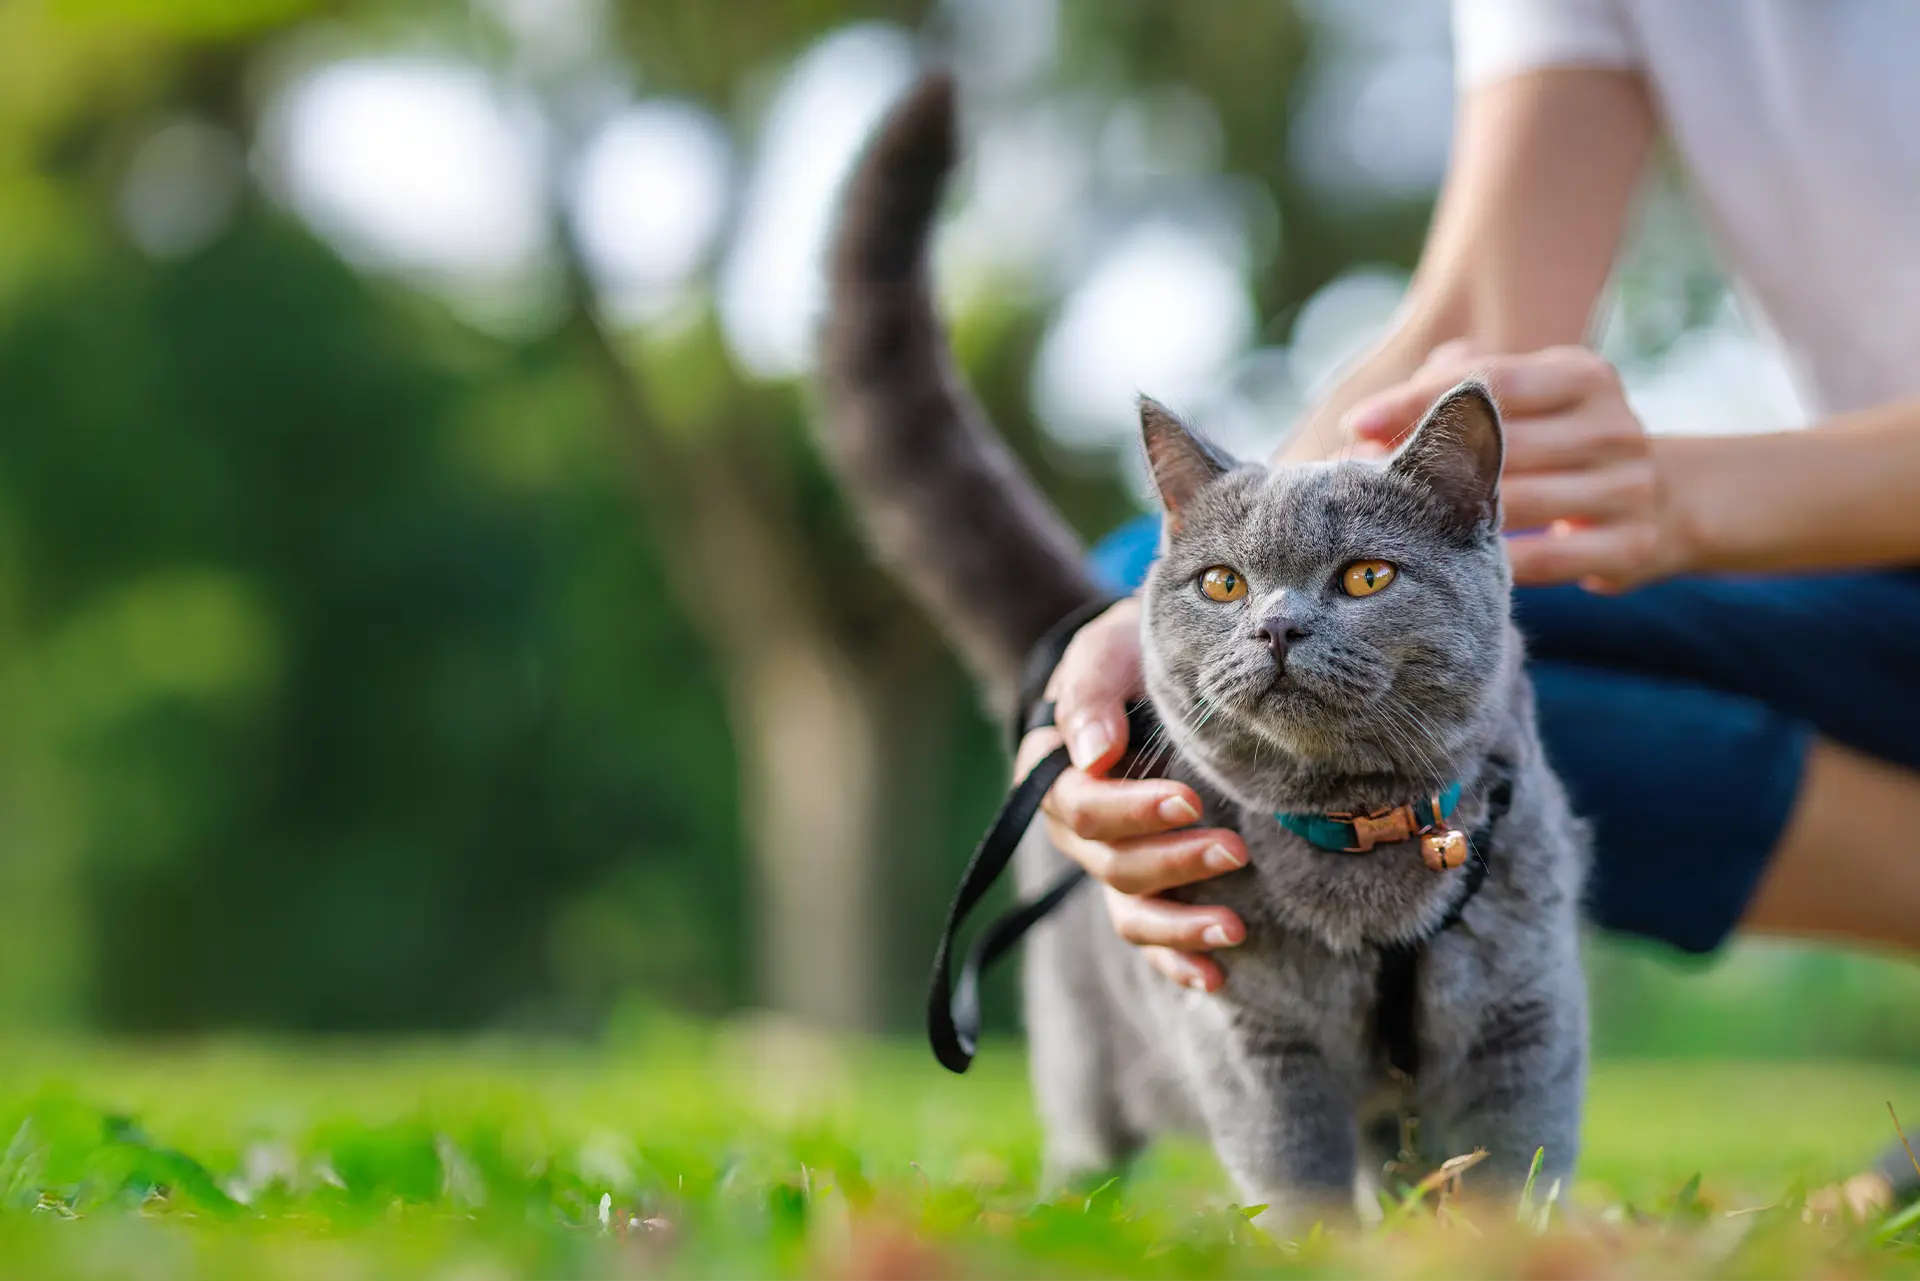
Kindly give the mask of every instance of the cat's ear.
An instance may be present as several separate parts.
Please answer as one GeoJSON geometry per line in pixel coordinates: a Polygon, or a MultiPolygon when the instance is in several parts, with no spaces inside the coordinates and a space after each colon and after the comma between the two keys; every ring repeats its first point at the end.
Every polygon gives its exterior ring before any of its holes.
{"type": "Polygon", "coordinates": [[[1177,416],[1153,399],[1142,396],[1139,403],[1143,443],[1149,468],[1163,502],[1169,530],[1179,530],[1182,511],[1198,491],[1233,468],[1235,462],[1186,426],[1177,416]]]}
{"type": "Polygon", "coordinates": [[[1494,532],[1499,526],[1499,482],[1504,456],[1503,434],[1498,409],[1484,383],[1467,380],[1440,397],[1389,464],[1389,469],[1419,482],[1453,511],[1465,532],[1494,532]]]}

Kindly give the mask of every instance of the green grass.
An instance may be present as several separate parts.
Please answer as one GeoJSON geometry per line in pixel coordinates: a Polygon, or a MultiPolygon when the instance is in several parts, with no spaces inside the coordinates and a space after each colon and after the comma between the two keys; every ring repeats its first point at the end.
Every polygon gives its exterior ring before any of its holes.
{"type": "Polygon", "coordinates": [[[913,1044],[849,1047],[748,1027],[713,1032],[669,1026],[649,1029],[625,1048],[561,1049],[504,1043],[380,1046],[11,1047],[0,1059],[0,1276],[451,1277],[683,1275],[1000,1276],[1686,1275],[1920,1277],[1920,1228],[1804,1223],[1794,1190],[1840,1176],[1889,1140],[1888,1099],[1920,1115],[1920,1071],[1835,1065],[1604,1064],[1595,1070],[1583,1173],[1570,1207],[1542,1235],[1521,1228],[1508,1207],[1396,1215],[1391,1228],[1266,1242],[1235,1207],[1206,1153],[1190,1145],[1156,1148],[1121,1183],[1043,1201],[1035,1191],[1037,1146],[1015,1046],[991,1046],[973,1076],[950,1078],[913,1044]]]}

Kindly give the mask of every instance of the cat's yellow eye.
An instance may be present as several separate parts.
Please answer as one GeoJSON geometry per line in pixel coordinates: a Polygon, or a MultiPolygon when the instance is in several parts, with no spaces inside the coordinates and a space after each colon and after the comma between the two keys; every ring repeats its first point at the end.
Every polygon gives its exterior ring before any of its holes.
{"type": "Polygon", "coordinates": [[[1396,571],[1392,564],[1379,560],[1364,560],[1349,565],[1343,572],[1341,583],[1345,594],[1354,597],[1363,597],[1371,595],[1383,589],[1393,581],[1396,571]]]}
{"type": "Polygon", "coordinates": [[[1244,578],[1231,568],[1224,566],[1216,566],[1205,570],[1200,579],[1201,592],[1209,599],[1219,603],[1229,603],[1240,600],[1246,595],[1247,587],[1244,578]]]}

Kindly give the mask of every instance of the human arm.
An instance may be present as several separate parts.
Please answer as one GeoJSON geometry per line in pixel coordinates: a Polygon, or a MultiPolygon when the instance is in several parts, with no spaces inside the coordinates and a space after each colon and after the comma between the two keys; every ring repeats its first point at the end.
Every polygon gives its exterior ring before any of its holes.
{"type": "Polygon", "coordinates": [[[1654,116],[1643,82],[1635,73],[1597,68],[1549,68],[1476,87],[1463,98],[1454,138],[1454,158],[1405,301],[1387,334],[1347,371],[1276,455],[1276,461],[1301,461],[1338,454],[1350,440],[1342,419],[1359,401],[1410,379],[1439,347],[1453,342],[1481,351],[1523,351],[1582,341],[1611,267],[1654,132],[1654,116]]]}
{"type": "Polygon", "coordinates": [[[1678,526],[1684,533],[1679,570],[1788,572],[1920,564],[1920,505],[1913,496],[1920,485],[1920,400],[1909,399],[1837,416],[1804,430],[1717,437],[1669,437],[1652,440],[1650,448],[1660,482],[1657,491],[1678,508],[1678,526]]]}
{"type": "Polygon", "coordinates": [[[1526,532],[1508,543],[1514,576],[1520,583],[1580,582],[1597,590],[1620,590],[1675,574],[1714,572],[1796,572],[1920,563],[1920,504],[1912,499],[1920,480],[1920,400],[1903,400],[1833,417],[1804,430],[1727,435],[1650,437],[1626,401],[1617,373],[1603,359],[1585,349],[1564,347],[1520,355],[1438,360],[1401,385],[1361,402],[1350,414],[1349,426],[1362,441],[1385,447],[1413,425],[1431,399],[1470,374],[1486,380],[1507,417],[1507,453],[1502,499],[1507,529],[1526,532]]]}

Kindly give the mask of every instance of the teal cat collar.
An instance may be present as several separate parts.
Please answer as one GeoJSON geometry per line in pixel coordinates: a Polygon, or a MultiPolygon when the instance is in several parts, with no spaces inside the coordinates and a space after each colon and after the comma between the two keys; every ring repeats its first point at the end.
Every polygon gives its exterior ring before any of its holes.
{"type": "Polygon", "coordinates": [[[1457,780],[1441,791],[1406,804],[1366,813],[1315,813],[1275,812],[1274,817],[1281,825],[1321,849],[1336,852],[1359,853],[1370,851],[1375,845],[1404,841],[1440,828],[1458,804],[1464,787],[1457,780]]]}

